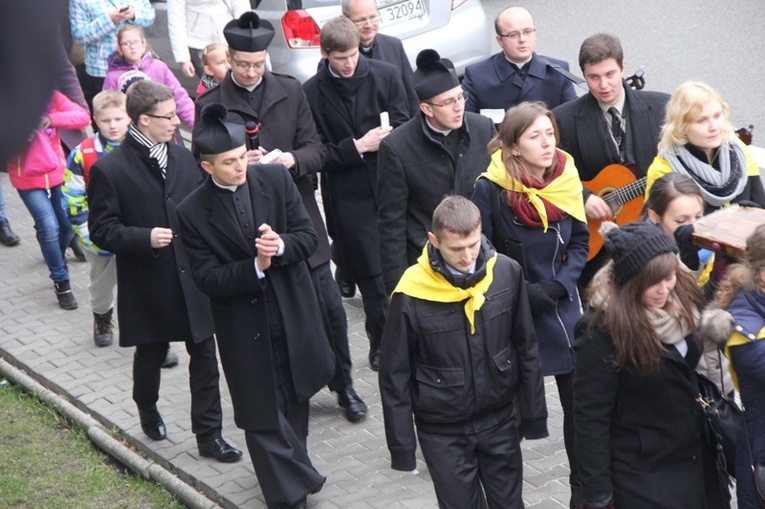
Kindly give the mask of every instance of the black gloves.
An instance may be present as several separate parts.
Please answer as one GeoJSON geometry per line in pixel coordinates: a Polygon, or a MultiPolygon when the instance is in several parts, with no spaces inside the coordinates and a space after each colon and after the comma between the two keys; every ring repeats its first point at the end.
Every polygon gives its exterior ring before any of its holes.
{"type": "Polygon", "coordinates": [[[568,294],[564,286],[559,283],[548,280],[543,280],[535,283],[529,283],[527,286],[529,301],[532,312],[541,312],[554,310],[557,300],[568,294]]]}
{"type": "Polygon", "coordinates": [[[690,224],[678,226],[674,232],[674,236],[678,247],[681,260],[689,269],[694,271],[699,269],[700,261],[698,255],[698,247],[693,244],[692,240],[692,236],[694,232],[694,226],[690,224]]]}

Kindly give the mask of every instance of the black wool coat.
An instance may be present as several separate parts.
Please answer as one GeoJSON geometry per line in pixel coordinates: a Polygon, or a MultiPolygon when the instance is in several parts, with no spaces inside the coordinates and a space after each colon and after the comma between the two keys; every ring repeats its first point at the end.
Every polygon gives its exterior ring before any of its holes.
{"type": "Polygon", "coordinates": [[[375,37],[372,46],[372,56],[364,55],[370,58],[386,62],[392,64],[400,71],[407,99],[410,117],[416,115],[419,110],[419,100],[414,89],[413,80],[413,71],[406,52],[400,39],[389,35],[378,33],[375,37]]]}
{"type": "Polygon", "coordinates": [[[316,267],[330,261],[330,249],[324,222],[315,198],[315,191],[317,187],[316,173],[320,171],[324,162],[326,151],[317,134],[309,106],[299,81],[291,76],[276,74],[266,71],[261,85],[265,87],[260,109],[258,113],[240,95],[229,74],[218,86],[212,88],[197,98],[196,103],[197,117],[204,106],[213,102],[221,103],[231,111],[239,115],[246,121],[252,120],[259,124],[260,128],[258,134],[260,145],[269,151],[276,149],[293,154],[297,163],[290,171],[318,236],[318,244],[308,261],[310,267],[316,267]]]}
{"type": "Polygon", "coordinates": [[[117,303],[120,346],[133,346],[157,342],[180,341],[199,342],[210,337],[214,332],[209,300],[201,293],[192,280],[186,248],[180,235],[176,206],[205,179],[189,149],[169,142],[167,176],[164,180],[156,163],[150,160],[148,150],[128,134],[121,146],[98,160],[91,169],[88,190],[90,237],[96,245],[116,254],[119,295],[117,303]],[[151,231],[155,226],[173,229],[174,237],[170,245],[161,249],[152,249],[150,241],[151,231]]]}
{"type": "Polygon", "coordinates": [[[255,269],[256,249],[245,240],[238,224],[221,200],[228,197],[216,190],[210,178],[179,206],[180,226],[187,243],[194,279],[199,287],[211,300],[220,357],[232,398],[237,426],[249,431],[266,431],[278,429],[278,413],[268,319],[268,313],[274,309],[266,302],[266,289],[269,284],[277,298],[287,343],[293,384],[298,398],[307,400],[327,383],[334,373],[334,357],[325,333],[306,261],[316,247],[316,235],[294,184],[281,165],[259,165],[248,168],[247,184],[252,203],[255,226],[267,223],[284,241],[284,254],[273,258],[271,267],[266,270],[264,279],[258,279],[255,269]]]}
{"type": "Polygon", "coordinates": [[[368,66],[368,73],[355,93],[355,110],[350,114],[339,90],[328,76],[326,59],[321,62],[317,74],[303,85],[321,139],[327,150],[322,182],[328,221],[343,267],[351,277],[371,277],[381,274],[377,212],[378,204],[375,190],[377,181],[377,152],[368,152],[361,156],[355,148],[354,140],[362,137],[371,129],[380,126],[380,112],[389,112],[390,125],[395,128],[408,120],[408,108],[399,70],[388,63],[359,57],[359,67],[368,66]]]}

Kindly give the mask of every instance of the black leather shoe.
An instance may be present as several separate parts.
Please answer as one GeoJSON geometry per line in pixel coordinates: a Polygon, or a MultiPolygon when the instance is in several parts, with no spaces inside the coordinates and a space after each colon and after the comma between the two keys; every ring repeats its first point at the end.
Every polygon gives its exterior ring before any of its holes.
{"type": "Polygon", "coordinates": [[[201,457],[211,457],[220,462],[227,463],[239,460],[242,456],[242,452],[229,444],[222,438],[217,438],[212,441],[205,443],[198,443],[198,450],[201,457]]]}
{"type": "Polygon", "coordinates": [[[11,229],[10,225],[7,219],[2,219],[4,220],[0,220],[0,242],[6,246],[14,246],[19,244],[20,240],[19,236],[14,233],[11,229]]]}
{"type": "Polygon", "coordinates": [[[380,352],[379,348],[371,348],[368,357],[370,369],[374,371],[379,371],[380,361],[380,352]]]}
{"type": "Polygon", "coordinates": [[[150,438],[157,441],[165,439],[167,435],[165,425],[161,416],[155,406],[153,409],[141,410],[139,407],[139,416],[143,432],[150,438]]]}
{"type": "Polygon", "coordinates": [[[346,281],[338,281],[338,286],[342,297],[347,298],[353,298],[356,293],[356,284],[346,281]]]}
{"type": "Polygon", "coordinates": [[[358,395],[353,388],[351,388],[344,391],[338,392],[337,398],[339,406],[343,408],[345,417],[350,423],[358,423],[365,419],[368,409],[367,405],[363,401],[358,395]]]}

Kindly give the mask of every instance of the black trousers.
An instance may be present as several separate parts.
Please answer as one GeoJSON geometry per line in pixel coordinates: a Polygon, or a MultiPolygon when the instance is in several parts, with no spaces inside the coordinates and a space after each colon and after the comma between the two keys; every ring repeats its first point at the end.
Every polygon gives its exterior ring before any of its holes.
{"type": "Polygon", "coordinates": [[[417,430],[418,439],[433,482],[440,509],[523,509],[522,492],[522,475],[523,466],[520,446],[514,418],[510,418],[492,428],[469,434],[438,434],[417,430]]]}
{"type": "Polygon", "coordinates": [[[578,507],[581,496],[581,484],[579,477],[577,463],[575,453],[575,433],[574,420],[573,397],[573,383],[574,375],[572,371],[571,373],[560,375],[555,375],[556,383],[563,413],[563,427],[564,445],[569,463],[570,471],[569,482],[572,494],[570,501],[570,506],[572,509],[578,507]]]}
{"type": "Polygon", "coordinates": [[[379,343],[381,338],[384,325],[387,317],[389,301],[386,293],[382,275],[364,278],[357,278],[356,282],[362,297],[362,304],[366,315],[365,322],[365,329],[370,340],[370,344],[372,348],[379,348],[379,343]]]}
{"type": "MultiPolygon", "coordinates": [[[[208,442],[221,437],[222,421],[222,414],[219,387],[219,375],[215,343],[212,336],[199,343],[184,342],[190,357],[189,370],[189,380],[191,395],[191,417],[192,431],[200,443],[208,442]]],[[[161,377],[161,367],[169,347],[167,341],[136,346],[133,367],[133,398],[139,408],[152,408],[158,402],[161,377]]]]}
{"type": "Polygon", "coordinates": [[[352,363],[349,348],[347,329],[347,318],[338,287],[332,275],[329,262],[314,268],[310,271],[322,314],[325,328],[335,356],[336,366],[334,376],[327,386],[334,392],[344,391],[353,387],[351,372],[352,363]]]}
{"type": "Polygon", "coordinates": [[[276,508],[293,505],[322,488],[326,479],[313,466],[307,452],[309,401],[302,401],[297,399],[290,384],[279,384],[277,388],[277,397],[279,429],[274,431],[245,431],[245,437],[256,475],[268,508],[276,508]]]}

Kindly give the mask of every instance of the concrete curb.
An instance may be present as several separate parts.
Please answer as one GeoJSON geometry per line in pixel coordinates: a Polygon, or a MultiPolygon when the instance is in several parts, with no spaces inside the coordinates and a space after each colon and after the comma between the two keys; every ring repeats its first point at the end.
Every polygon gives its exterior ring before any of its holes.
{"type": "Polygon", "coordinates": [[[156,482],[172,493],[191,509],[216,509],[221,507],[175,475],[161,466],[144,458],[124,445],[121,441],[115,438],[94,418],[73,405],[60,395],[44,387],[32,377],[12,365],[4,359],[0,358],[0,375],[20,387],[25,391],[36,396],[85,430],[89,438],[101,449],[123,465],[145,478],[156,482]]]}

